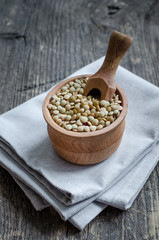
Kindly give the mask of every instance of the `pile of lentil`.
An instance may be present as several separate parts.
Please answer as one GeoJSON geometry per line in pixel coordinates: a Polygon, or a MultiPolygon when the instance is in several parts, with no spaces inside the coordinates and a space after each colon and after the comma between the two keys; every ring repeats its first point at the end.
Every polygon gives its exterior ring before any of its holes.
{"type": "Polygon", "coordinates": [[[89,78],[76,79],[63,86],[56,94],[51,97],[50,102],[48,106],[52,119],[60,126],[65,129],[69,131],[80,132],[87,132],[99,130],[110,125],[112,123],[118,118],[122,110],[121,101],[116,93],[114,94],[113,98],[109,101],[96,99],[96,98],[90,95],[86,97],[83,95],[85,86],[89,78]]]}

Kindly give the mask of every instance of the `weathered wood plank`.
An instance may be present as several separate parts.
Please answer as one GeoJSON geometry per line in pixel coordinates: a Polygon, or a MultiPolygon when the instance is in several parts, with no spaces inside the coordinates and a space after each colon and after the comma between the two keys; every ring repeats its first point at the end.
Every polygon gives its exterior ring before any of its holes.
{"type": "MultiPolygon", "coordinates": [[[[1,113],[5,112],[21,103],[42,92],[48,89],[55,83],[67,76],[79,68],[104,55],[107,47],[109,36],[112,30],[115,29],[134,37],[134,43],[122,61],[122,65],[138,75],[159,86],[158,74],[159,70],[159,58],[158,54],[159,34],[159,30],[158,26],[159,20],[159,1],[151,0],[140,1],[136,0],[132,1],[123,0],[119,2],[114,0],[92,0],[87,0],[83,1],[79,0],[65,0],[57,1],[48,0],[44,1],[40,0],[29,0],[25,1],[15,0],[0,0],[0,109],[1,113]]],[[[0,167],[0,239],[69,239],[106,239],[110,240],[117,239],[136,240],[140,239],[155,240],[159,239],[159,196],[158,192],[159,188],[159,166],[157,166],[132,206],[129,210],[124,212],[110,207],[105,210],[88,225],[82,233],[77,230],[69,223],[64,223],[55,211],[51,208],[46,209],[41,212],[36,212],[29,201],[24,194],[5,170],[0,167]]]]}

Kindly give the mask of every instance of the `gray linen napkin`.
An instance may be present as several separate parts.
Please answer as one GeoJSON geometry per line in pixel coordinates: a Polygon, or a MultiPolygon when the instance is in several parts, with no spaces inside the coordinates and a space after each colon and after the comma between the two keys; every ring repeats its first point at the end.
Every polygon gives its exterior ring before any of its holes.
{"type": "MultiPolygon", "coordinates": [[[[53,206],[59,213],[64,220],[68,220],[81,230],[101,211],[108,205],[123,209],[129,208],[153,169],[157,162],[159,153],[158,147],[159,131],[159,89],[153,85],[136,76],[123,68],[119,67],[117,73],[117,82],[124,90],[128,98],[129,108],[126,120],[126,127],[120,147],[110,158],[103,162],[92,166],[80,166],[69,163],[58,157],[52,148],[47,134],[46,125],[42,115],[41,108],[46,92],[36,97],[8,112],[0,116],[0,164],[10,172],[19,185],[30,199],[33,205],[39,210],[49,205],[53,206]]],[[[75,75],[89,73],[94,73],[99,68],[103,61],[103,57],[73,74],[75,75]]]]}

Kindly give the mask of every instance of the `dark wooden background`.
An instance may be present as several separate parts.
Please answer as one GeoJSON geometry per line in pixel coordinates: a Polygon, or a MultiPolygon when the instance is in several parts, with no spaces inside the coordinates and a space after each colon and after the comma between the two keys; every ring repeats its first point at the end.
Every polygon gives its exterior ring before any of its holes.
{"type": "MultiPolygon", "coordinates": [[[[159,0],[124,0],[120,1],[116,0],[35,0],[0,0],[0,111],[3,113],[24,102],[34,96],[43,92],[51,87],[54,83],[59,81],[81,67],[97,59],[105,54],[110,33],[114,29],[134,37],[134,41],[132,46],[122,61],[121,65],[138,75],[159,86],[158,74],[159,70],[159,0]]],[[[51,207],[40,212],[36,212],[27,198],[11,177],[4,169],[0,168],[0,240],[25,239],[44,239],[95,240],[99,239],[116,240],[138,240],[142,239],[146,240],[159,240],[159,164],[153,172],[132,206],[129,210],[124,212],[114,208],[109,207],[98,216],[81,232],[80,232],[69,223],[62,221],[57,213],[51,207]]]]}

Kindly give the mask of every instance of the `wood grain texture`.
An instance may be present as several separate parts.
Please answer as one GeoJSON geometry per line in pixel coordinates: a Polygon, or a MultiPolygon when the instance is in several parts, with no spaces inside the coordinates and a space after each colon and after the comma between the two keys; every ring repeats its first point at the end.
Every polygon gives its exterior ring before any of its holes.
{"type": "Polygon", "coordinates": [[[98,71],[93,75],[90,77],[84,89],[84,95],[86,96],[94,89],[98,89],[100,93],[100,99],[109,100],[112,98],[116,90],[116,86],[115,79],[116,71],[123,57],[132,43],[132,38],[128,36],[117,31],[113,31],[111,34],[108,45],[108,47],[104,61],[102,65],[98,71]]]}
{"type": "Polygon", "coordinates": [[[92,77],[89,75],[81,75],[67,79],[66,79],[55,86],[47,95],[44,100],[43,105],[43,114],[47,124],[48,133],[52,144],[57,154],[66,160],[73,163],[83,165],[88,165],[98,163],[106,159],[116,151],[120,144],[125,127],[125,119],[127,112],[128,107],[127,98],[123,90],[117,85],[116,87],[116,91],[122,103],[123,110],[121,112],[120,116],[112,123],[108,126],[100,130],[92,132],[78,132],[68,131],[57,124],[52,118],[48,109],[48,106],[52,98],[63,86],[76,79],[80,79],[84,77],[92,77]]]}
{"type": "MultiPolygon", "coordinates": [[[[104,55],[106,47],[106,38],[108,41],[111,31],[115,29],[134,38],[133,44],[124,58],[123,57],[122,65],[136,74],[159,86],[158,74],[159,70],[159,57],[158,53],[159,35],[159,1],[153,0],[137,1],[123,0],[119,1],[111,0],[62,0],[58,1],[52,0],[20,0],[0,0],[0,109],[2,113],[24,102],[34,96],[50,88],[53,84],[59,81],[81,67],[104,55]]],[[[5,240],[10,240],[14,239],[18,240],[29,239],[47,240],[51,239],[88,240],[104,239],[111,240],[138,240],[142,239],[149,240],[159,240],[159,165],[157,165],[132,206],[128,211],[121,211],[110,207],[106,209],[98,216],[81,232],[77,230],[68,222],[64,223],[55,211],[51,207],[40,212],[36,212],[29,201],[7,172],[0,167],[0,239],[5,240]]]]}

